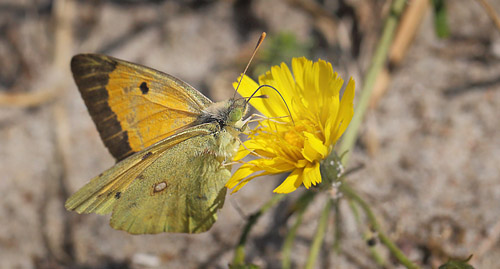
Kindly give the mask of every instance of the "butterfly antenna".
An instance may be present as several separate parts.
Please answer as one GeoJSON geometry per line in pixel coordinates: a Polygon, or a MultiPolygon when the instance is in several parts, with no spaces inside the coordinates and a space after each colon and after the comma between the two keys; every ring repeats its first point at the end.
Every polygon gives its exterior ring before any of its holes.
{"type": "Polygon", "coordinates": [[[250,59],[245,68],[241,76],[235,91],[233,96],[233,100],[235,97],[237,92],[243,78],[246,73],[246,72],[256,53],[260,46],[263,42],[266,36],[266,34],[267,33],[263,32],[260,37],[250,59]]]}
{"type": "MultiPolygon", "coordinates": [[[[255,98],[257,96],[254,96],[260,89],[264,87],[268,87],[276,91],[283,101],[285,105],[287,110],[288,110],[290,117],[294,125],[294,120],[291,114],[291,112],[287,104],[282,95],[277,89],[270,85],[264,84],[265,85],[260,85],[252,94],[246,101],[247,105],[251,99],[251,98],[255,98]]],[[[264,95],[263,96],[259,96],[257,97],[265,98],[268,96],[264,95]]]]}

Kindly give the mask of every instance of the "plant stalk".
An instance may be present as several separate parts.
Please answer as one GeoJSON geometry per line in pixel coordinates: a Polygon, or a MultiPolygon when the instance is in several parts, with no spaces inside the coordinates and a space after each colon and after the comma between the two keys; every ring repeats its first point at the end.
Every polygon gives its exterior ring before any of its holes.
{"type": "Polygon", "coordinates": [[[401,16],[407,1],[405,0],[394,0],[391,5],[389,16],[386,20],[384,25],[382,34],[378,43],[369,68],[365,76],[360,97],[355,110],[354,115],[344,135],[340,145],[340,153],[348,152],[346,154],[342,159],[343,164],[346,165],[349,159],[358,135],[360,127],[366,113],[376,80],[380,72],[383,68],[387,61],[387,56],[401,16]]]}
{"type": "Polygon", "coordinates": [[[308,258],[306,262],[305,268],[310,269],[314,268],[314,265],[318,257],[325,235],[327,227],[328,222],[329,214],[331,210],[332,203],[333,203],[331,199],[328,199],[326,204],[322,212],[318,225],[317,230],[312,242],[311,247],[308,258]]]}
{"type": "Polygon", "coordinates": [[[255,225],[260,217],[281,200],[286,197],[284,194],[277,194],[272,196],[273,197],[257,211],[248,217],[248,220],[246,224],[240,237],[240,239],[235,251],[235,257],[234,255],[232,266],[241,266],[245,264],[244,260],[245,258],[245,245],[249,234],[254,225],[255,225]]]}

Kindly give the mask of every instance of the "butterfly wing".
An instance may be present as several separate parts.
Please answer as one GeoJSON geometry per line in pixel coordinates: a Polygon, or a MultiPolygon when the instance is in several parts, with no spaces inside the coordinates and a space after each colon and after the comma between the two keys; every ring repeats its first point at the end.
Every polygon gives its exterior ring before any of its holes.
{"type": "Polygon", "coordinates": [[[140,180],[134,182],[123,195],[120,202],[115,206],[111,219],[111,226],[116,229],[124,230],[134,234],[173,232],[198,233],[208,230],[217,219],[216,211],[223,206],[226,192],[225,183],[230,177],[230,170],[222,166],[213,153],[217,141],[213,134],[193,137],[187,141],[171,148],[156,160],[139,175],[140,180]]]}
{"type": "Polygon", "coordinates": [[[134,234],[148,234],[164,232],[173,232],[196,233],[208,230],[217,219],[216,211],[223,206],[226,190],[224,184],[230,177],[230,170],[226,167],[221,165],[222,160],[215,156],[214,151],[218,144],[218,133],[216,124],[208,123],[187,130],[180,134],[154,145],[142,152],[132,155],[94,179],[66,201],[66,208],[82,213],[94,213],[106,214],[112,212],[111,224],[113,228],[127,231],[134,234]]]}
{"type": "Polygon", "coordinates": [[[202,110],[212,103],[209,99],[186,83],[172,76],[153,69],[107,56],[94,54],[81,54],[73,57],[71,67],[76,83],[103,141],[111,153],[117,160],[121,160],[167,137],[179,132],[194,123],[202,110]]]}
{"type": "Polygon", "coordinates": [[[172,136],[152,146],[145,151],[134,154],[123,160],[93,179],[69,198],[66,202],[65,207],[69,210],[73,210],[79,213],[90,213],[107,214],[111,212],[115,203],[137,177],[162,154],[170,148],[191,138],[200,135],[205,135],[210,133],[208,129],[204,128],[190,128],[182,133],[172,136]]]}

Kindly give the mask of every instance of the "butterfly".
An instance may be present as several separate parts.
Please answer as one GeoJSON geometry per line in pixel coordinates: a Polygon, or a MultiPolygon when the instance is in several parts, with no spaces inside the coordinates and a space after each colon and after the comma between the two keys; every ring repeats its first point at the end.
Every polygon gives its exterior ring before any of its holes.
{"type": "Polygon", "coordinates": [[[78,54],[71,59],[71,68],[74,79],[103,142],[118,162],[112,167],[94,178],[66,201],[65,206],[68,210],[84,213],[111,214],[110,224],[114,229],[123,230],[133,234],[154,234],[163,232],[196,233],[208,231],[217,219],[216,211],[223,207],[226,193],[225,183],[230,177],[230,163],[239,146],[238,136],[247,125],[242,119],[247,111],[247,100],[243,98],[232,98],[226,101],[214,103],[190,85],[172,76],[150,68],[104,55],[92,54],[78,54]]]}

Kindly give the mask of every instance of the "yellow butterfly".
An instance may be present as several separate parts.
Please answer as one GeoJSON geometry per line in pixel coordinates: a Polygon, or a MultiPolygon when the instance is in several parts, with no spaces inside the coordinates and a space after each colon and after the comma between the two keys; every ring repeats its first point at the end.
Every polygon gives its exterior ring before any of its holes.
{"type": "MultiPolygon", "coordinates": [[[[238,136],[246,125],[242,118],[246,113],[248,101],[243,98],[214,103],[188,84],[170,75],[142,66],[107,56],[94,54],[81,54],[73,57],[71,67],[75,81],[104,143],[119,162],[89,182],[66,201],[65,207],[78,213],[112,214],[110,223],[113,228],[126,231],[133,234],[151,234],[165,232],[197,233],[207,231],[217,219],[216,211],[223,206],[226,192],[225,183],[230,177],[230,163],[239,145],[238,136]]],[[[265,36],[265,32],[259,41],[257,49],[265,36]]]]}

